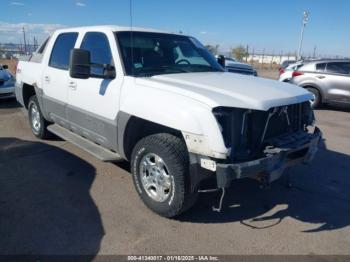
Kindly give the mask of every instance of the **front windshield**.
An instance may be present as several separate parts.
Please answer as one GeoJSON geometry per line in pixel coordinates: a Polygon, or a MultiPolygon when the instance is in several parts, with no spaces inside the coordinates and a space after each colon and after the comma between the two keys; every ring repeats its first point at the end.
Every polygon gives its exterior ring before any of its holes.
{"type": "Polygon", "coordinates": [[[191,37],[169,34],[144,32],[126,31],[124,32],[117,32],[116,34],[123,60],[125,69],[127,75],[140,76],[149,76],[161,74],[204,72],[223,71],[222,67],[216,62],[216,60],[199,41],[191,37]]]}

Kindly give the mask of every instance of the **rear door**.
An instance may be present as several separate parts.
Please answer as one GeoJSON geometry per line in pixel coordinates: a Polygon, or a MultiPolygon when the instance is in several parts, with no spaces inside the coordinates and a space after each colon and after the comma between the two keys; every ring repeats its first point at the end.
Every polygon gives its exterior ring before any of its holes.
{"type": "Polygon", "coordinates": [[[68,79],[69,71],[68,73],[70,50],[74,48],[78,36],[77,32],[60,33],[55,40],[47,64],[44,70],[42,80],[44,109],[49,114],[53,121],[64,126],[68,126],[66,112],[66,108],[68,100],[68,79]]]}
{"type": "Polygon", "coordinates": [[[327,96],[329,100],[340,102],[350,102],[350,62],[329,62],[326,67],[325,74],[321,80],[324,84],[324,88],[326,89],[327,96]]]}
{"type": "MultiPolygon", "coordinates": [[[[93,76],[88,79],[77,79],[69,78],[68,99],[69,103],[67,112],[71,127],[75,132],[82,135],[99,144],[111,149],[116,149],[117,145],[117,136],[116,118],[119,108],[119,100],[123,77],[123,73],[117,70],[115,79],[105,79],[103,69],[98,67],[91,67],[91,73],[93,76]]],[[[116,67],[118,57],[116,42],[112,32],[86,32],[81,41],[80,48],[90,51],[91,57],[91,62],[97,64],[108,64],[116,67]]]]}

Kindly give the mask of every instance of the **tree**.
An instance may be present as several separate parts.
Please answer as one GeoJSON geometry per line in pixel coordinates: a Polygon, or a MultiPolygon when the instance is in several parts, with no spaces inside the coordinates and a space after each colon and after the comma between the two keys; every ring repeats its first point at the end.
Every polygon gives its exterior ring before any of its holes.
{"type": "Polygon", "coordinates": [[[236,59],[239,61],[242,61],[244,57],[248,56],[248,53],[247,53],[245,48],[241,45],[240,45],[236,47],[231,49],[231,55],[236,59]]]}
{"type": "Polygon", "coordinates": [[[218,53],[219,45],[216,44],[215,46],[213,45],[208,45],[204,46],[214,55],[217,55],[218,53]]]}

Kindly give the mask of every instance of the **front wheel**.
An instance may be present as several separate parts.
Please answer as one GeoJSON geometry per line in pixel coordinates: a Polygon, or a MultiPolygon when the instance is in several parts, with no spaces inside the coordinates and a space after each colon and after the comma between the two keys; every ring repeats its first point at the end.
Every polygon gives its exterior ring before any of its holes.
{"type": "Polygon", "coordinates": [[[28,115],[29,121],[33,134],[37,137],[43,139],[48,137],[48,132],[46,128],[48,124],[48,123],[44,118],[41,112],[41,110],[36,96],[35,95],[31,97],[30,97],[28,105],[28,115]]]}
{"type": "Polygon", "coordinates": [[[306,89],[313,94],[314,98],[310,100],[311,107],[315,109],[321,106],[322,102],[321,96],[319,91],[316,89],[311,87],[307,87],[306,89]]]}
{"type": "Polygon", "coordinates": [[[136,145],[133,150],[131,162],[131,166],[135,187],[140,197],[148,208],[160,215],[166,217],[172,217],[176,216],[190,208],[194,203],[198,193],[190,193],[189,176],[189,165],[188,154],[185,143],[179,138],[169,134],[157,134],[146,137],[140,140],[136,145]]]}

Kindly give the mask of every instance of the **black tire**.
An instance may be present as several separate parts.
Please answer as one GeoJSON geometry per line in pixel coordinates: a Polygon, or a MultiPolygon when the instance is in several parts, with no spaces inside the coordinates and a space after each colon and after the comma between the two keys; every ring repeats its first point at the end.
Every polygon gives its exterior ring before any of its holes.
{"type": "Polygon", "coordinates": [[[151,135],[140,140],[135,146],[132,153],[131,162],[131,170],[133,175],[133,179],[136,190],[146,206],[156,213],[164,217],[174,217],[182,213],[192,207],[196,201],[198,195],[197,191],[192,193],[190,192],[189,171],[189,162],[187,149],[185,144],[179,137],[164,133],[151,135]],[[160,157],[166,167],[169,177],[172,182],[168,197],[163,201],[157,201],[152,199],[142,183],[141,172],[141,161],[150,154],[154,154],[160,157]]]}
{"type": "Polygon", "coordinates": [[[313,109],[320,107],[322,104],[322,100],[320,92],[315,88],[309,87],[306,88],[306,89],[313,94],[315,98],[311,103],[312,108],[315,108],[313,109]]]}
{"type": "Polygon", "coordinates": [[[37,137],[41,139],[45,139],[45,138],[49,137],[49,133],[47,129],[47,125],[50,124],[44,118],[41,111],[36,95],[34,95],[29,99],[28,106],[28,113],[29,123],[33,134],[37,137]],[[33,108],[37,109],[38,115],[38,126],[34,126],[33,113],[33,108]]]}

